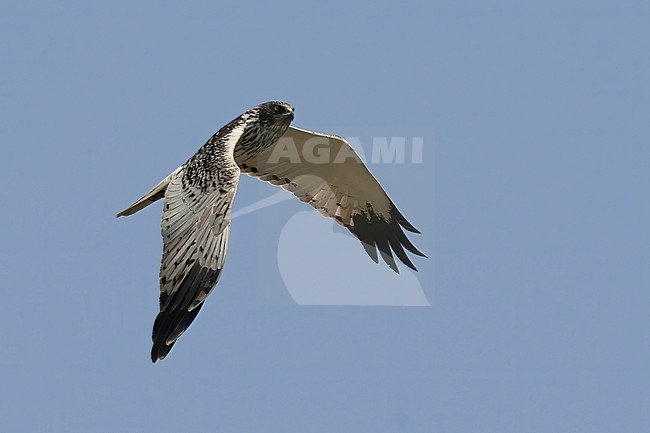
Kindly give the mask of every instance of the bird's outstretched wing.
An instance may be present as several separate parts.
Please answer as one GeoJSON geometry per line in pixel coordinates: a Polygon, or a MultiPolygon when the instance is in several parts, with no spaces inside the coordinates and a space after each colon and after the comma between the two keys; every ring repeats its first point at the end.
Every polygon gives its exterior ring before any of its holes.
{"type": "Polygon", "coordinates": [[[175,342],[194,320],[202,306],[204,301],[216,284],[225,261],[230,228],[230,214],[239,175],[238,171],[208,190],[190,184],[185,175],[185,170],[181,170],[172,177],[165,193],[161,228],[163,239],[163,254],[160,271],[160,312],[155,320],[152,337],[153,345],[151,356],[153,361],[164,358],[171,349],[175,342]]]}
{"type": "Polygon", "coordinates": [[[302,201],[307,202],[325,216],[348,228],[362,243],[366,251],[374,261],[378,262],[377,250],[391,269],[399,272],[392,253],[411,269],[417,270],[404,250],[420,256],[425,256],[408,239],[403,230],[419,233],[398,210],[383,189],[348,143],[341,137],[290,127],[277,143],[255,156],[235,151],[235,159],[242,172],[283,188],[291,192],[302,201]]]}

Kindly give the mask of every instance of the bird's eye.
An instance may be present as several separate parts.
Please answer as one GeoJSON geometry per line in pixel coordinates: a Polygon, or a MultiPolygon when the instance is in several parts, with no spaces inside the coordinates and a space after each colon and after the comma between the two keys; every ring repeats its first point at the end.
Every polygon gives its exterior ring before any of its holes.
{"type": "Polygon", "coordinates": [[[278,105],[275,105],[274,108],[274,112],[276,112],[276,113],[281,111],[282,109],[282,107],[278,105]]]}

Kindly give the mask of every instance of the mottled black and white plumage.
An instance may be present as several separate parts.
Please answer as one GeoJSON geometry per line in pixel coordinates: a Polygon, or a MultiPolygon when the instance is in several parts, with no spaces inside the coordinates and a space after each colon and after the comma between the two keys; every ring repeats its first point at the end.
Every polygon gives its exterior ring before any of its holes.
{"type": "Polygon", "coordinates": [[[377,249],[384,260],[395,272],[399,272],[393,254],[408,267],[417,271],[404,249],[416,255],[424,256],[406,237],[404,230],[419,233],[401,214],[347,142],[340,137],[303,130],[289,126],[294,116],[293,107],[286,103],[274,101],[261,104],[247,111],[219,130],[191,158],[118,216],[130,215],[164,197],[161,231],[163,238],[163,254],[160,271],[160,310],[153,327],[152,362],[165,358],[177,340],[193,321],[217,282],[224,265],[230,231],[230,217],[232,205],[241,171],[282,187],[351,231],[360,241],[372,259],[378,263],[377,249]],[[333,159],[327,161],[300,158],[316,146],[327,146],[333,159]]]}

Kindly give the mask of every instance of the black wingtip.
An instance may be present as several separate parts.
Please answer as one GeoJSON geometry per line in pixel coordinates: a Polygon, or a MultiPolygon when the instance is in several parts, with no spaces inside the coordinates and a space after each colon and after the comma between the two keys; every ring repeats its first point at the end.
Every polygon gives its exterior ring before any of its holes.
{"type": "Polygon", "coordinates": [[[395,258],[414,271],[419,271],[409,258],[404,249],[418,256],[427,258],[427,256],[416,248],[407,237],[404,230],[419,233],[413,226],[409,224],[394,207],[391,211],[392,220],[387,220],[382,216],[377,214],[371,209],[366,213],[361,213],[353,217],[354,224],[347,227],[360,241],[366,251],[374,261],[378,264],[377,249],[384,262],[395,272],[400,274],[395,258]]]}
{"type": "Polygon", "coordinates": [[[397,208],[392,202],[389,213],[398,223],[401,227],[410,232],[418,234],[421,234],[421,232],[411,224],[397,208]]]}
{"type": "Polygon", "coordinates": [[[421,234],[421,233],[418,229],[413,226],[409,224],[408,225],[402,224],[404,223],[400,221],[400,225],[405,229],[413,233],[417,234],[421,234]]]}
{"type": "Polygon", "coordinates": [[[420,257],[427,258],[428,258],[428,256],[415,248],[414,245],[412,250],[408,250],[410,251],[414,254],[420,257]]]}
{"type": "Polygon", "coordinates": [[[169,345],[162,343],[154,342],[151,353],[151,360],[154,364],[159,360],[163,360],[171,350],[174,344],[174,343],[169,345]]]}
{"type": "Polygon", "coordinates": [[[417,272],[417,269],[408,256],[404,251],[401,244],[396,236],[389,237],[389,241],[391,248],[402,263],[411,269],[417,272]]]}
{"type": "Polygon", "coordinates": [[[412,233],[419,234],[421,234],[421,232],[411,224],[400,214],[400,218],[396,219],[401,227],[408,231],[412,233]]]}
{"type": "MultiPolygon", "coordinates": [[[[200,304],[190,311],[186,305],[181,305],[174,307],[170,306],[159,313],[154,322],[152,337],[153,345],[151,355],[152,363],[164,359],[172,349],[177,339],[192,323],[200,311],[203,304],[200,304]]],[[[163,295],[161,293],[161,301],[163,295]]]]}
{"type": "Polygon", "coordinates": [[[427,258],[427,256],[416,248],[413,244],[408,238],[404,232],[400,231],[397,234],[399,240],[402,245],[411,253],[421,257],[427,258]]]}

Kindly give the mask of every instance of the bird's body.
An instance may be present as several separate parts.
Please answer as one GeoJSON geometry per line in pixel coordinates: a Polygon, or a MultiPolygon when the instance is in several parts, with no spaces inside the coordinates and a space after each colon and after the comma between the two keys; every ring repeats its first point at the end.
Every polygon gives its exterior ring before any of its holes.
{"type": "Polygon", "coordinates": [[[163,238],[163,255],[160,272],[160,311],[154,323],[152,361],[163,359],[180,336],[194,320],[204,301],[216,284],[224,264],[230,230],[230,213],[240,174],[244,172],[286,189],[347,228],[358,237],[373,260],[378,261],[377,249],[392,269],[398,272],[391,250],[409,267],[415,269],[402,248],[423,256],[407,239],[402,229],[417,232],[399,212],[348,144],[339,137],[305,131],[289,126],[293,118],[293,107],[283,102],[268,102],[250,109],[219,130],[186,162],[118,216],[131,215],[164,196],[161,230],[163,238]],[[351,160],[315,163],[277,157],[280,143],[287,138],[296,152],[313,140],[321,140],[338,149],[350,152],[351,160]]]}

